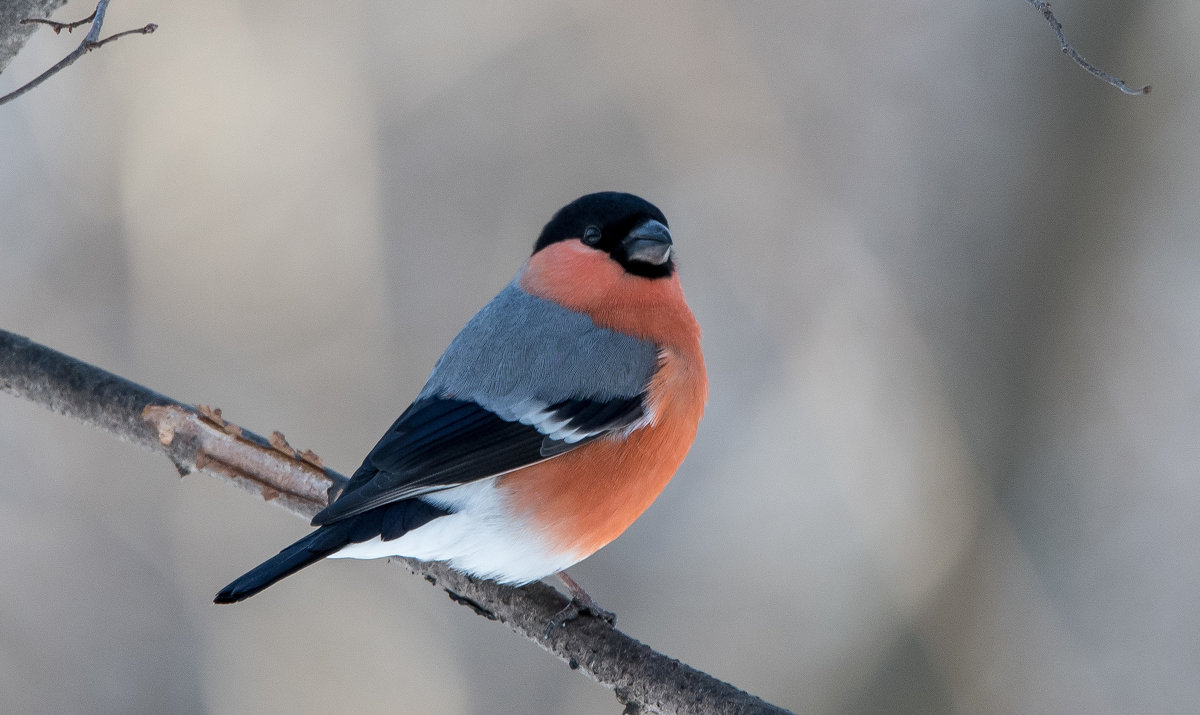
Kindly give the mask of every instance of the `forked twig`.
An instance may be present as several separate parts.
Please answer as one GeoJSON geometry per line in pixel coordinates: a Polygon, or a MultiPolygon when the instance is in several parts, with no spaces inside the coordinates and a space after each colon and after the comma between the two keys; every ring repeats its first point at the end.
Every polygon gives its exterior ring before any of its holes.
{"type": "Polygon", "coordinates": [[[157,24],[150,23],[142,27],[120,32],[103,39],[99,37],[109,0],[100,0],[93,13],[82,20],[70,23],[63,23],[42,19],[30,19],[22,20],[22,24],[47,24],[58,34],[64,29],[70,31],[90,21],[91,25],[87,34],[78,47],[56,64],[26,84],[0,98],[0,106],[11,101],[35,88],[55,74],[69,66],[88,52],[129,34],[152,34],[157,28],[157,24]]]}

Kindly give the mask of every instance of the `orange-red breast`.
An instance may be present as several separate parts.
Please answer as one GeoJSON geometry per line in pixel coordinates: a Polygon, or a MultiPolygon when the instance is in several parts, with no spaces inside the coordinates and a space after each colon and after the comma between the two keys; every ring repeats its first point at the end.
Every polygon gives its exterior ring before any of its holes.
{"type": "Polygon", "coordinates": [[[694,439],[708,393],[699,327],[684,298],[673,258],[674,247],[665,216],[653,205],[631,194],[604,192],[582,197],[562,208],[543,229],[531,255],[511,282],[465,326],[438,361],[425,387],[367,456],[341,495],[312,520],[319,528],[227,586],[216,597],[217,604],[240,601],[323,557],[375,558],[397,555],[445,562],[469,574],[517,585],[563,571],[616,538],[652,503],[678,468],[694,439]]]}

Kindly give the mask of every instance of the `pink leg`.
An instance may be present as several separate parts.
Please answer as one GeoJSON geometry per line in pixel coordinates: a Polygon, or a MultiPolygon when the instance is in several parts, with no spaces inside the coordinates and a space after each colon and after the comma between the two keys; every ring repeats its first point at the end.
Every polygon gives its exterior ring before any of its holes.
{"type": "Polygon", "coordinates": [[[560,571],[557,575],[571,593],[571,600],[568,605],[558,612],[548,624],[544,633],[544,637],[548,637],[551,631],[556,627],[561,626],[583,614],[602,619],[606,621],[611,625],[615,623],[615,614],[601,608],[579,584],[564,571],[560,571]]]}

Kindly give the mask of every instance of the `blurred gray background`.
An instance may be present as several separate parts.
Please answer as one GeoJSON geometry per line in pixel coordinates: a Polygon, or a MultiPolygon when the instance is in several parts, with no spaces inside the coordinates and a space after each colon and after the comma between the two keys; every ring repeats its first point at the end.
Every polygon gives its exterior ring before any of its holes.
{"type": "MultiPolygon", "coordinates": [[[[264,434],[276,429],[348,472],[414,395],[448,340],[516,271],[551,212],[582,193],[610,188],[636,192],[658,204],[672,221],[686,293],[704,328],[712,398],[694,450],[664,495],[627,534],[573,571],[630,635],[782,706],[810,712],[1184,712],[1200,701],[1200,241],[1200,10],[1188,1],[1054,3],[1071,38],[1089,59],[1155,94],[1132,99],[1086,75],[1060,54],[1051,31],[1026,2],[383,2],[122,0],[110,6],[107,29],[161,25],[92,54],[0,113],[0,325],[186,401],[220,406],[231,420],[264,434]]],[[[613,696],[496,624],[477,618],[401,568],[381,562],[322,562],[236,608],[210,605],[217,588],[307,531],[303,522],[202,475],[179,480],[168,462],[24,402],[0,395],[0,711],[18,713],[247,713],[278,712],[617,713],[613,696]]],[[[41,30],[0,78],[4,93],[53,64],[80,39],[41,30]]],[[[60,20],[92,9],[72,2],[60,20]]]]}

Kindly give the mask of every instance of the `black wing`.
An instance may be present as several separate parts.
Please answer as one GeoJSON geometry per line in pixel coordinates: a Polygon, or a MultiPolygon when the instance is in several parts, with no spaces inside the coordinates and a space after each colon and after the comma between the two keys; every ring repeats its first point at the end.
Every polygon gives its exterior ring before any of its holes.
{"type": "Polygon", "coordinates": [[[605,434],[632,426],[644,417],[644,395],[627,398],[599,399],[573,399],[531,410],[518,421],[506,420],[473,401],[435,397],[418,399],[398,419],[368,455],[339,499],[314,517],[313,525],[329,524],[385,504],[508,472],[557,456],[605,434]]]}

